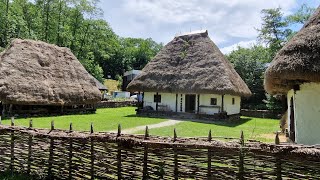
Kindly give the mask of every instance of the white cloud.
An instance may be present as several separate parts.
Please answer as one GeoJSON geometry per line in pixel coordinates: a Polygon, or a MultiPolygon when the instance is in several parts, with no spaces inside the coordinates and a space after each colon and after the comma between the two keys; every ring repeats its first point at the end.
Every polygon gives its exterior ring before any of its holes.
{"type": "Polygon", "coordinates": [[[236,41],[250,41],[256,39],[257,33],[255,28],[259,28],[261,24],[261,9],[281,7],[285,14],[290,14],[293,8],[297,6],[296,0],[265,0],[261,1],[253,0],[117,0],[119,1],[108,0],[101,2],[104,10],[106,19],[120,36],[140,37],[145,38],[150,37],[156,41],[166,43],[171,40],[176,33],[200,29],[208,29],[211,39],[219,46],[229,46],[236,43],[236,41]]]}
{"type": "Polygon", "coordinates": [[[241,41],[237,43],[230,46],[225,47],[221,48],[220,49],[223,54],[228,54],[232,51],[237,49],[237,47],[249,48],[255,45],[256,44],[257,44],[256,40],[251,40],[249,41],[241,41]]]}

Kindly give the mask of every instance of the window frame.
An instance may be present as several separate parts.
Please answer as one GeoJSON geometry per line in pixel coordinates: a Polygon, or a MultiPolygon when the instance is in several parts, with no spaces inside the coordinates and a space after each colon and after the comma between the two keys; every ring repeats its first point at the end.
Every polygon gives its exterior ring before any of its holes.
{"type": "Polygon", "coordinates": [[[217,98],[210,98],[210,105],[216,106],[217,104],[217,98]]]}
{"type": "Polygon", "coordinates": [[[154,94],[154,103],[161,103],[161,95],[160,94],[156,95],[158,94],[154,94]]]}

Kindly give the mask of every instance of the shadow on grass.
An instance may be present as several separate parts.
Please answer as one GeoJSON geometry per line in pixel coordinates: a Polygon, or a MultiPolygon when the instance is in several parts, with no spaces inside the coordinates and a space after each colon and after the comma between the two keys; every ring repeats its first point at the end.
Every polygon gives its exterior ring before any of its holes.
{"type": "Polygon", "coordinates": [[[172,119],[169,117],[164,117],[158,116],[160,117],[154,116],[149,116],[151,117],[147,116],[140,116],[135,114],[131,114],[129,115],[124,116],[122,117],[135,118],[146,118],[161,119],[172,119]]]}
{"type": "Polygon", "coordinates": [[[253,119],[251,118],[241,118],[238,120],[211,120],[195,119],[180,119],[183,121],[187,121],[200,123],[207,124],[213,124],[218,126],[235,127],[246,123],[251,120],[253,119]]]}
{"type": "Polygon", "coordinates": [[[239,120],[214,120],[198,119],[194,119],[182,118],[174,117],[166,116],[168,117],[154,116],[141,116],[134,114],[130,114],[130,115],[123,116],[125,117],[144,118],[152,118],[174,120],[190,122],[194,122],[206,124],[213,124],[221,126],[234,127],[244,124],[251,120],[253,119],[249,117],[240,118],[239,120]]]}

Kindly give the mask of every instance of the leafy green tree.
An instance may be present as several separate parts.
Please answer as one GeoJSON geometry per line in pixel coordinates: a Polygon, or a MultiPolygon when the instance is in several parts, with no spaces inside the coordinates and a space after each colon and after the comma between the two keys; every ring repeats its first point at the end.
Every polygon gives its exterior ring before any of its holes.
{"type": "Polygon", "coordinates": [[[252,96],[247,99],[243,99],[242,104],[242,108],[257,109],[265,109],[266,107],[264,102],[262,101],[266,98],[265,93],[263,85],[263,72],[265,71],[267,63],[271,61],[271,57],[268,48],[258,45],[256,45],[251,48],[243,48],[239,47],[228,55],[227,56],[228,60],[233,64],[235,69],[248,86],[252,93],[252,96]]]}
{"type": "Polygon", "coordinates": [[[94,61],[94,55],[91,51],[90,53],[88,53],[86,58],[82,60],[80,60],[80,61],[88,72],[93,76],[99,81],[100,81],[102,84],[104,80],[103,75],[103,71],[99,64],[94,61]]]}
{"type": "Polygon", "coordinates": [[[275,9],[264,9],[261,11],[262,17],[262,25],[261,29],[257,29],[259,33],[258,37],[259,41],[265,43],[269,48],[270,52],[273,58],[275,56],[276,52],[280,50],[292,32],[292,30],[288,28],[288,22],[284,20],[283,13],[281,13],[281,8],[277,8],[275,9]]]}
{"type": "Polygon", "coordinates": [[[308,20],[311,15],[315,10],[315,8],[308,7],[306,4],[303,4],[298,10],[298,11],[293,14],[286,17],[286,21],[290,24],[303,24],[308,20]]]}

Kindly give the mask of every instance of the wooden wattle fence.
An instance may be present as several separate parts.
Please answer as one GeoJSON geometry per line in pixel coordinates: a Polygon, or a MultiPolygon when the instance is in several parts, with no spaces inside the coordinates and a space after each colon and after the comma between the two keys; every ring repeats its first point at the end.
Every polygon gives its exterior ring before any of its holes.
{"type": "Polygon", "coordinates": [[[238,140],[230,142],[225,142],[214,140],[210,131],[207,138],[178,138],[175,130],[172,138],[164,137],[149,136],[147,128],[145,135],[129,135],[121,134],[121,128],[118,129],[118,133],[94,133],[92,124],[90,132],[78,132],[72,131],[72,123],[69,131],[55,129],[53,123],[50,129],[34,129],[31,122],[29,128],[11,126],[0,125],[0,172],[6,172],[27,174],[34,178],[43,179],[186,179],[287,179],[320,179],[320,148],[309,146],[267,144],[255,142],[245,142],[243,136],[238,140]]]}

